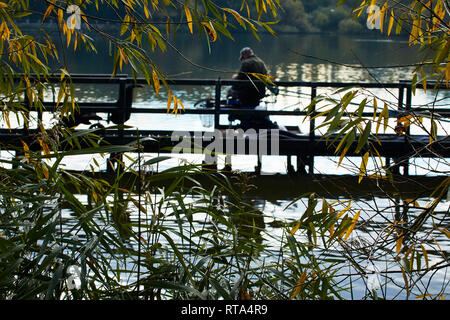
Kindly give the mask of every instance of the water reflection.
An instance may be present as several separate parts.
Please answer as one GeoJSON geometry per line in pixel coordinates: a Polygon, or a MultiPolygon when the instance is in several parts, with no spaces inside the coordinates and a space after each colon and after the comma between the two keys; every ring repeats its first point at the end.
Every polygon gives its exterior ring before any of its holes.
{"type": "MultiPolygon", "coordinates": [[[[250,46],[265,61],[270,73],[280,80],[325,81],[375,81],[364,68],[349,68],[345,65],[366,66],[405,66],[417,62],[416,50],[408,46],[404,39],[397,39],[393,41],[366,39],[344,36],[283,34],[276,37],[262,33],[260,42],[250,34],[236,34],[234,42],[227,38],[223,38],[211,44],[210,51],[207,43],[189,35],[179,35],[170,41],[183,54],[183,58],[169,47],[165,52],[158,50],[152,52],[148,48],[148,53],[154,62],[160,66],[163,72],[174,77],[191,78],[231,78],[232,73],[238,69],[240,63],[238,59],[240,49],[245,46],[250,46]]],[[[112,72],[112,62],[109,44],[104,40],[94,35],[94,42],[97,48],[98,54],[88,54],[80,50],[75,53],[69,50],[65,53],[69,71],[73,73],[90,73],[107,74],[112,72]]],[[[371,72],[381,81],[397,81],[401,79],[409,79],[411,70],[408,66],[403,68],[377,69],[371,72]]],[[[124,69],[123,72],[131,74],[130,69],[124,69]]]]}

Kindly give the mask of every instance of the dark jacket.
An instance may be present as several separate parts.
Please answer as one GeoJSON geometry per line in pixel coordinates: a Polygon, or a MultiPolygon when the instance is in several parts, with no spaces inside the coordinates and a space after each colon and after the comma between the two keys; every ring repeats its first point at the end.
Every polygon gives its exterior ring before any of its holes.
{"type": "MultiPolygon", "coordinates": [[[[233,85],[231,89],[231,93],[234,98],[238,98],[243,106],[249,106],[253,107],[258,105],[260,100],[265,96],[265,91],[266,89],[264,83],[258,82],[260,83],[255,83],[241,84],[233,85]]],[[[233,79],[240,80],[249,80],[249,76],[245,74],[245,72],[265,74],[269,73],[263,61],[259,57],[255,56],[252,56],[242,61],[240,69],[238,75],[233,79]]],[[[257,78],[250,76],[250,80],[257,80],[257,78]]]]}

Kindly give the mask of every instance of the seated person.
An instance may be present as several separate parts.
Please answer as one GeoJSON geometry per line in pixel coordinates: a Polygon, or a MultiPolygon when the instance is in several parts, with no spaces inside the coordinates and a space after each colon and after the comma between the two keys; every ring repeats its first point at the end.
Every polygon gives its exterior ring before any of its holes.
{"type": "MultiPolygon", "coordinates": [[[[255,80],[255,82],[250,82],[243,84],[236,84],[231,87],[227,94],[227,99],[229,103],[237,107],[252,109],[254,109],[259,105],[260,101],[265,95],[266,88],[265,84],[260,81],[256,78],[248,73],[268,74],[264,61],[257,57],[251,48],[245,47],[240,52],[240,56],[241,66],[239,72],[233,76],[233,79],[238,80],[255,80]]],[[[230,120],[241,120],[241,127],[245,130],[249,128],[259,129],[260,128],[265,128],[269,129],[278,127],[273,123],[271,122],[268,116],[256,116],[253,114],[248,115],[230,115],[230,120]]]]}

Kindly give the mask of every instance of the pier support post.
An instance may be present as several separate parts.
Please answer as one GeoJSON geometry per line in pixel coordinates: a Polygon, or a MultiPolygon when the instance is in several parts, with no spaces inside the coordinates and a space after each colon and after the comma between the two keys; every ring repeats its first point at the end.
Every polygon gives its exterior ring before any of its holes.
{"type": "Polygon", "coordinates": [[[259,175],[261,174],[262,162],[261,157],[263,156],[258,155],[257,160],[257,166],[255,166],[255,173],[259,175]]]}
{"type": "Polygon", "coordinates": [[[292,165],[292,157],[293,156],[289,155],[287,157],[287,173],[290,174],[294,174],[295,172],[295,170],[293,166],[292,165]]]}
{"type": "MultiPolygon", "coordinates": [[[[315,130],[315,119],[311,119],[310,122],[309,137],[308,154],[307,156],[308,172],[311,176],[312,175],[314,174],[314,156],[315,130]]],[[[311,102],[317,95],[317,87],[313,86],[311,88],[311,102]]],[[[314,104],[312,107],[312,113],[311,117],[315,117],[316,109],[314,104]]]]}
{"type": "Polygon", "coordinates": [[[215,104],[214,123],[214,129],[219,129],[220,123],[220,112],[221,92],[221,81],[220,77],[219,77],[216,83],[215,90],[215,104]]]}
{"type": "Polygon", "coordinates": [[[305,175],[307,174],[306,167],[306,162],[305,160],[302,156],[298,155],[297,156],[297,173],[300,175],[305,175]]]}

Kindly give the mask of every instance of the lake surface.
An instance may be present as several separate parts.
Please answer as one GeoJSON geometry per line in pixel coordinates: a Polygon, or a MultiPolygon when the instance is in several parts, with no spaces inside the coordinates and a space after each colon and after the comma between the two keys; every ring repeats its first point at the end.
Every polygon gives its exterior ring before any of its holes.
{"type": "MultiPolygon", "coordinates": [[[[199,41],[195,36],[180,35],[170,43],[184,55],[182,57],[169,46],[165,53],[157,50],[153,53],[149,52],[155,63],[161,67],[161,71],[172,77],[201,79],[206,78],[230,78],[232,73],[238,69],[240,64],[239,53],[243,47],[250,46],[266,63],[270,74],[278,80],[307,81],[388,81],[394,82],[402,79],[407,80],[411,78],[411,70],[408,66],[418,61],[415,49],[408,46],[407,39],[384,40],[356,37],[325,35],[309,35],[287,34],[279,35],[275,37],[267,34],[260,34],[261,42],[249,34],[237,34],[234,41],[227,38],[220,39],[214,43],[210,43],[210,48],[204,39],[199,41]],[[372,72],[376,80],[363,68],[353,69],[342,65],[348,65],[368,67],[381,66],[403,66],[398,68],[382,69],[376,69],[372,72]]],[[[69,70],[73,73],[110,73],[112,69],[112,59],[108,59],[109,53],[109,45],[100,39],[94,42],[99,52],[96,56],[89,55],[85,60],[81,51],[74,53],[69,49],[66,53],[69,70]]]]}

